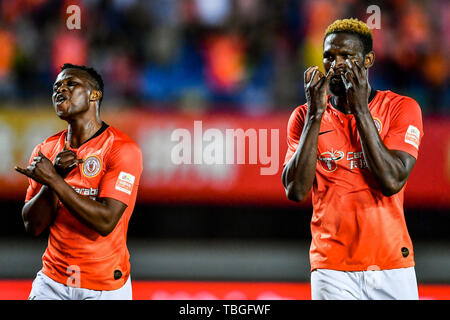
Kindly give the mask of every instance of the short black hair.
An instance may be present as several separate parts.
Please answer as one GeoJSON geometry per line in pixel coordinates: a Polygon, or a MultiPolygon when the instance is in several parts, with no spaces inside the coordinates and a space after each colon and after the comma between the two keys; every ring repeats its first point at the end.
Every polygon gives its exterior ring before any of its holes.
{"type": "Polygon", "coordinates": [[[373,50],[373,38],[372,33],[369,27],[363,22],[359,20],[354,18],[344,19],[335,21],[327,27],[324,37],[324,42],[328,35],[336,33],[342,33],[353,34],[357,36],[361,42],[363,47],[363,54],[365,55],[373,50]]]}
{"type": "Polygon", "coordinates": [[[104,84],[103,80],[101,76],[94,68],[85,66],[83,65],[75,65],[70,63],[66,63],[61,67],[61,71],[72,68],[82,70],[88,73],[91,78],[96,86],[95,89],[101,91],[102,95],[99,101],[99,105],[100,105],[103,99],[104,93],[104,84]]]}

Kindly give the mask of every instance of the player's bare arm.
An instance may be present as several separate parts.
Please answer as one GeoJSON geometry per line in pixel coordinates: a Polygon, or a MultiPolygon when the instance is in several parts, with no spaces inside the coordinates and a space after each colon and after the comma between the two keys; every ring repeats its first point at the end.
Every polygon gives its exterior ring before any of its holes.
{"type": "Polygon", "coordinates": [[[113,230],[120,219],[127,206],[121,202],[117,200],[109,198],[100,199],[99,201],[94,200],[76,193],[74,189],[68,184],[64,180],[57,172],[50,160],[39,151],[38,157],[36,157],[32,164],[25,169],[16,166],[16,170],[21,173],[52,190],[56,196],[66,207],[70,212],[82,222],[95,230],[103,236],[107,235],[113,230]]]}
{"type": "Polygon", "coordinates": [[[386,196],[390,196],[400,191],[406,183],[408,177],[414,166],[416,159],[404,151],[390,150],[385,146],[379,135],[368,107],[368,98],[370,90],[368,82],[368,71],[361,61],[346,59],[347,69],[344,75],[341,75],[347,94],[348,105],[355,117],[358,131],[360,136],[363,154],[369,168],[376,178],[382,192],[386,196]]]}
{"type": "Polygon", "coordinates": [[[304,200],[308,195],[314,181],[317,158],[317,149],[319,132],[321,120],[326,108],[326,90],[329,80],[333,74],[333,69],[329,70],[326,76],[315,67],[309,67],[304,74],[304,86],[308,107],[305,124],[300,139],[298,147],[293,157],[286,165],[283,170],[282,179],[288,199],[296,202],[304,200]]]}
{"type": "Polygon", "coordinates": [[[39,235],[51,224],[56,214],[57,210],[58,199],[55,193],[47,186],[42,186],[41,190],[33,197],[30,201],[26,202],[22,210],[22,218],[25,226],[25,230],[35,236],[39,235]]]}
{"type": "MultiPolygon", "coordinates": [[[[23,219],[26,231],[36,236],[40,235],[52,222],[57,212],[58,197],[54,191],[46,185],[43,185],[41,189],[30,201],[26,202],[22,210],[22,219],[23,219]]],[[[81,161],[77,159],[76,154],[68,149],[68,142],[65,147],[56,157],[53,165],[56,171],[61,177],[65,178],[81,161]]],[[[28,167],[27,170],[31,172],[35,170],[37,164],[42,158],[38,155],[28,167]]],[[[26,170],[19,167],[14,168],[19,172],[23,173],[26,170]]]]}

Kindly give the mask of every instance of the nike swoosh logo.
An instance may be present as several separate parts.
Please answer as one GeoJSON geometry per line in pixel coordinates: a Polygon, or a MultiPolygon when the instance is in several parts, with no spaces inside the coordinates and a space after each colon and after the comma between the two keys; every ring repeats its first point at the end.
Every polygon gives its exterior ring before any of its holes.
{"type": "Polygon", "coordinates": [[[334,129],[330,130],[321,132],[319,132],[319,136],[320,135],[334,131],[334,129]]]}

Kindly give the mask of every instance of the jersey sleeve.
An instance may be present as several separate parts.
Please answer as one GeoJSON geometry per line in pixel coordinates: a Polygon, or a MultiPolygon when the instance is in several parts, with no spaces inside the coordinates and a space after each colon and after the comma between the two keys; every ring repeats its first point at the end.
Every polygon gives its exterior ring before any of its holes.
{"type": "MultiPolygon", "coordinates": [[[[25,202],[27,202],[33,198],[40,190],[42,186],[41,184],[30,178],[28,178],[29,185],[28,186],[25,199],[25,202]]],[[[36,146],[33,151],[29,160],[29,164],[30,166],[33,161],[33,160],[37,155],[38,157],[38,152],[41,147],[42,143],[41,145],[36,146]]]]}
{"type": "Polygon", "coordinates": [[[114,144],[108,156],[106,164],[106,172],[100,181],[99,190],[99,198],[112,198],[122,202],[128,206],[130,205],[130,201],[134,201],[134,197],[137,192],[141,174],[143,169],[142,160],[142,155],[141,151],[137,145],[130,142],[114,144]]]}
{"type": "Polygon", "coordinates": [[[417,159],[420,143],[424,134],[423,129],[421,109],[418,103],[413,98],[405,97],[400,100],[397,106],[395,106],[390,123],[389,131],[385,137],[384,142],[387,148],[393,150],[398,150],[406,152],[417,159]]]}
{"type": "Polygon", "coordinates": [[[301,134],[303,130],[306,109],[304,106],[300,106],[293,111],[289,119],[287,129],[287,150],[283,166],[287,164],[290,160],[294,154],[298,146],[301,134]]]}

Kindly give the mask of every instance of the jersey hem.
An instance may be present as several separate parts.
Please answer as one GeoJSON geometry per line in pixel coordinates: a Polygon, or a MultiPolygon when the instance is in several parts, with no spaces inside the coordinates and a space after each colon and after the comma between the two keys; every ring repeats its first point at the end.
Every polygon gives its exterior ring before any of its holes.
{"type": "MultiPolygon", "coordinates": [[[[120,282],[115,285],[105,285],[101,286],[93,285],[92,281],[86,280],[82,281],[86,284],[88,285],[80,286],[79,288],[92,290],[99,291],[112,291],[117,290],[123,287],[126,283],[130,275],[131,274],[128,274],[123,277],[123,283],[120,282]]],[[[68,287],[72,287],[73,286],[68,286],[64,280],[63,280],[57,275],[52,274],[51,272],[47,272],[47,268],[43,267],[41,270],[43,274],[44,274],[53,280],[68,287]]],[[[67,278],[67,276],[64,277],[67,278]]]]}
{"type": "Polygon", "coordinates": [[[383,266],[379,266],[374,264],[370,265],[366,265],[344,266],[340,265],[320,264],[316,264],[312,266],[310,271],[312,272],[317,269],[328,269],[338,271],[347,271],[351,272],[356,271],[382,270],[385,270],[396,269],[414,267],[415,265],[415,261],[405,263],[388,265],[383,266]],[[372,269],[373,266],[379,267],[376,269],[372,269]]]}

